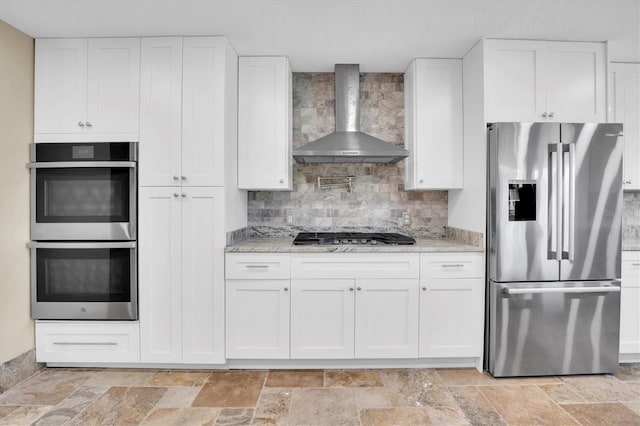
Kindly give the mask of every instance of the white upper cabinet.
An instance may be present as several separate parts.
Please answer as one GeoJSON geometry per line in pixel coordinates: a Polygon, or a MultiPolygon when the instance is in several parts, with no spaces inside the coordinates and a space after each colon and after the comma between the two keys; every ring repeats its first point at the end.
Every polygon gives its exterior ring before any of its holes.
{"type": "Polygon", "coordinates": [[[34,124],[35,142],[112,141],[138,141],[140,61],[140,38],[108,38],[104,39],[37,39],[35,47],[35,119],[34,124]]]}
{"type": "Polygon", "coordinates": [[[292,74],[287,57],[239,57],[238,97],[238,184],[241,189],[260,190],[289,190],[293,189],[292,172],[292,74]]]}
{"type": "Polygon", "coordinates": [[[237,56],[224,37],[163,37],[142,39],[141,82],[140,186],[223,186],[225,182],[225,146],[230,133],[235,131],[235,120],[228,120],[229,115],[235,116],[236,103],[237,56]],[[228,129],[231,121],[234,129],[228,129]]]}
{"type": "Polygon", "coordinates": [[[606,66],[605,43],[585,43],[509,40],[485,40],[485,72],[486,116],[488,122],[522,121],[533,122],[547,121],[562,122],[604,122],[606,118],[606,66]]]}
{"type": "Polygon", "coordinates": [[[640,64],[634,63],[611,63],[609,69],[609,122],[623,123],[624,156],[623,189],[628,190],[640,190],[640,64]]]}
{"type": "Polygon", "coordinates": [[[411,153],[405,164],[405,188],[418,190],[429,189],[454,189],[463,187],[463,117],[462,94],[462,61],[457,59],[414,59],[405,73],[404,84],[405,108],[405,146],[411,153]]]}

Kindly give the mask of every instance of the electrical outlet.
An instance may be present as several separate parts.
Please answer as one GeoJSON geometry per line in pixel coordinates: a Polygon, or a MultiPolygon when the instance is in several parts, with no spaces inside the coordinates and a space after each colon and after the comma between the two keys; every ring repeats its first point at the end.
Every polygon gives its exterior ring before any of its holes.
{"type": "Polygon", "coordinates": [[[294,218],[293,214],[287,214],[286,219],[286,225],[293,225],[294,219],[294,218]]]}
{"type": "Polygon", "coordinates": [[[411,216],[410,212],[403,212],[403,217],[402,215],[403,221],[403,225],[410,225],[411,223],[411,216]]]}

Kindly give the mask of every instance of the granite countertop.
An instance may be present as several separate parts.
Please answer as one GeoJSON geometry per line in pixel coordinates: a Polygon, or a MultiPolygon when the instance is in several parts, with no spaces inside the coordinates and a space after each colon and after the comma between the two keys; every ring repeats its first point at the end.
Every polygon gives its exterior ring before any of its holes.
{"type": "Polygon", "coordinates": [[[445,238],[438,239],[416,238],[416,245],[410,245],[331,245],[327,246],[313,245],[292,245],[293,237],[269,238],[254,237],[226,247],[224,252],[233,253],[335,253],[369,253],[404,252],[408,253],[431,252],[483,252],[484,248],[465,244],[445,238]]]}

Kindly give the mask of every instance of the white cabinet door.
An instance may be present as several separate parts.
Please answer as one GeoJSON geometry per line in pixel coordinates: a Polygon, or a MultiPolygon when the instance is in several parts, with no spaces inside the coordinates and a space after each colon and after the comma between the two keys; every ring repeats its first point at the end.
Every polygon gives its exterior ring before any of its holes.
{"type": "Polygon", "coordinates": [[[640,190],[640,64],[610,63],[609,86],[610,91],[609,102],[609,122],[623,123],[624,159],[623,185],[624,190],[640,190]]]}
{"type": "Polygon", "coordinates": [[[179,186],[181,173],[182,97],[182,37],[151,37],[141,39],[140,113],[139,180],[141,186],[179,186]]]}
{"type": "Polygon", "coordinates": [[[172,188],[160,187],[156,188],[142,187],[139,191],[139,283],[140,330],[141,340],[141,362],[179,363],[182,359],[182,333],[181,320],[182,316],[181,267],[181,202],[179,194],[172,188]]]}
{"type": "Polygon", "coordinates": [[[436,279],[432,278],[420,280],[420,321],[419,354],[420,358],[471,357],[478,357],[482,355],[483,321],[482,312],[483,308],[482,303],[483,279],[436,279]]]}
{"type": "Polygon", "coordinates": [[[226,291],[226,308],[227,312],[226,331],[226,354],[228,358],[243,359],[289,359],[289,340],[290,280],[256,279],[254,280],[227,280],[226,291]]]}
{"type": "Polygon", "coordinates": [[[622,252],[622,282],[620,298],[620,354],[640,354],[640,252],[630,252],[622,252]]]}
{"type": "Polygon", "coordinates": [[[182,363],[225,363],[224,346],[224,248],[225,242],[223,209],[224,195],[224,188],[207,188],[183,187],[181,193],[182,221],[182,275],[181,280],[182,286],[182,363]]]}
{"type": "Polygon", "coordinates": [[[89,134],[112,134],[112,139],[127,140],[138,140],[139,124],[140,38],[113,38],[111,39],[89,39],[88,43],[87,96],[87,129],[89,134]]]}
{"type": "Polygon", "coordinates": [[[605,122],[606,100],[605,45],[601,43],[585,43],[513,40],[485,40],[485,68],[486,118],[488,122],[509,121],[537,122],[542,121],[567,122],[605,122]]]}
{"type": "Polygon", "coordinates": [[[356,281],[355,332],[355,358],[418,358],[418,279],[365,279],[356,281]]]}
{"type": "Polygon", "coordinates": [[[312,280],[296,279],[291,281],[291,359],[348,359],[354,357],[354,303],[355,281],[350,279],[322,279],[312,280]]]}
{"type": "Polygon", "coordinates": [[[93,39],[40,39],[36,41],[35,66],[35,142],[106,142],[137,141],[139,137],[140,38],[97,38],[93,39]]]}
{"type": "Polygon", "coordinates": [[[485,67],[485,81],[486,113],[488,122],[502,121],[507,122],[530,121],[544,121],[542,115],[546,110],[546,98],[544,76],[539,42],[506,40],[486,40],[485,67]]]}
{"type": "Polygon", "coordinates": [[[603,43],[549,43],[546,52],[545,67],[547,102],[547,112],[551,116],[551,121],[564,122],[606,122],[606,93],[605,48],[603,43]]]}
{"type": "Polygon", "coordinates": [[[415,59],[405,74],[405,147],[412,153],[406,163],[406,171],[405,188],[410,189],[448,189],[463,188],[463,152],[462,61],[457,59],[415,59]]]}
{"type": "Polygon", "coordinates": [[[239,57],[238,100],[238,184],[241,189],[262,190],[292,190],[292,133],[291,128],[292,106],[292,75],[288,60],[284,57],[239,57]]]}
{"type": "Polygon", "coordinates": [[[36,39],[35,44],[35,92],[34,115],[34,133],[39,134],[52,134],[61,133],[66,134],[85,133],[86,110],[87,106],[87,39],[36,39]]]}
{"type": "Polygon", "coordinates": [[[186,37],[183,41],[183,81],[182,85],[183,95],[182,124],[182,171],[181,176],[183,185],[196,186],[224,186],[225,156],[225,138],[230,130],[225,127],[226,113],[225,106],[226,72],[225,63],[228,44],[223,37],[186,37]]]}

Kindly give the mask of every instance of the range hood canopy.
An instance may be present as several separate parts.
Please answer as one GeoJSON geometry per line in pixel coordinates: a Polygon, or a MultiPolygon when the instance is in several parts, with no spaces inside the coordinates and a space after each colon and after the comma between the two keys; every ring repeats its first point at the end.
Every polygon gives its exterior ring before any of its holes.
{"type": "Polygon", "coordinates": [[[359,86],[359,64],[335,64],[335,91],[336,131],[315,141],[293,150],[293,156],[296,162],[301,164],[318,163],[394,163],[404,159],[409,155],[409,151],[376,138],[360,131],[359,86]]]}

